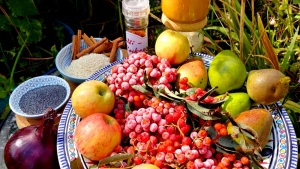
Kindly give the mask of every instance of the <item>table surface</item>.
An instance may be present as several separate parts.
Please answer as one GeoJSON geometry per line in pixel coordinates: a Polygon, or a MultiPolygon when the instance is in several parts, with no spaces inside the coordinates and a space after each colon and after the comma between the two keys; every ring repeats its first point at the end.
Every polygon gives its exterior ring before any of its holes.
{"type": "Polygon", "coordinates": [[[16,123],[16,118],[14,113],[12,112],[10,112],[1,129],[0,132],[0,166],[1,169],[5,169],[7,168],[4,162],[4,148],[6,144],[6,143],[12,134],[16,132],[18,129],[18,127],[16,123]]]}

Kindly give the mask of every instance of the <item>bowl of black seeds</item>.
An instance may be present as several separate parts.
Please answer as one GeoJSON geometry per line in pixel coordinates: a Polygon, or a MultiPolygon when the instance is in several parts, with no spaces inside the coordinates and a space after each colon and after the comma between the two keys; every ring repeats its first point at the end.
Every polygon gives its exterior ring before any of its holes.
{"type": "Polygon", "coordinates": [[[42,118],[45,110],[49,107],[57,111],[69,100],[70,96],[70,87],[66,80],[60,77],[51,75],[45,75],[41,76],[38,76],[30,79],[22,83],[14,89],[9,99],[9,105],[11,109],[14,113],[27,118],[42,118]]]}

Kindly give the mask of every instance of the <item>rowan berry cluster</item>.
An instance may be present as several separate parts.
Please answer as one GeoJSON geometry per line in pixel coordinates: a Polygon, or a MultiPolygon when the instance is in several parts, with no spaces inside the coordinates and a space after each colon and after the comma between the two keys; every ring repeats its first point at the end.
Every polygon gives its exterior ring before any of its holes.
{"type": "Polygon", "coordinates": [[[165,87],[172,89],[171,83],[176,80],[177,70],[171,67],[170,63],[164,58],[160,58],[155,55],[150,55],[143,52],[138,53],[129,55],[127,59],[121,64],[114,66],[111,71],[111,74],[107,77],[107,81],[110,88],[117,96],[122,96],[130,102],[135,104],[133,105],[140,107],[145,97],[141,92],[136,91],[131,87],[134,85],[140,85],[144,84],[144,74],[146,73],[148,79],[154,88],[165,87]]]}
{"type": "MultiPolygon", "coordinates": [[[[126,112],[124,105],[125,101],[119,98],[116,99],[113,115],[121,126],[123,133],[123,141],[122,145],[116,147],[112,155],[125,152],[134,154],[133,163],[137,165],[143,163],[151,163],[163,169],[176,168],[176,167],[190,169],[249,169],[249,160],[247,157],[238,158],[233,154],[226,154],[217,152],[213,141],[204,127],[203,119],[199,120],[198,127],[194,129],[188,121],[188,114],[184,105],[174,103],[154,97],[149,97],[131,87],[134,85],[140,85],[144,84],[144,73],[154,88],[165,87],[172,89],[171,85],[176,79],[177,72],[165,59],[161,59],[154,55],[149,55],[143,52],[131,55],[121,64],[117,65],[112,69],[111,75],[106,78],[110,88],[117,96],[121,96],[134,105],[132,112],[126,112]]],[[[228,135],[226,127],[223,123],[209,121],[205,126],[210,125],[214,127],[218,134],[217,138],[228,135]]],[[[198,101],[206,92],[204,89],[197,88],[194,94],[185,97],[186,100],[198,101]]],[[[191,88],[188,84],[188,78],[182,78],[179,82],[180,90],[186,90],[191,88]]],[[[201,101],[204,103],[211,103],[215,99],[210,96],[201,101]]],[[[121,162],[122,167],[127,167],[126,162],[121,162]]]]}

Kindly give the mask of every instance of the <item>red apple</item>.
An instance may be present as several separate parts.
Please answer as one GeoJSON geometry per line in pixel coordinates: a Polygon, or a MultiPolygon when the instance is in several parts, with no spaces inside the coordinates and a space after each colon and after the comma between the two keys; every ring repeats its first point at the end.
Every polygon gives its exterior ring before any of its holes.
{"type": "Polygon", "coordinates": [[[122,135],[122,131],[120,126],[116,119],[108,115],[101,113],[97,113],[88,116],[80,121],[78,125],[76,126],[74,136],[74,142],[75,146],[79,153],[80,153],[85,157],[91,160],[98,161],[110,155],[113,151],[115,147],[121,143],[122,135]]]}
{"type": "Polygon", "coordinates": [[[90,81],[86,81],[80,84],[74,91],[71,98],[72,102],[72,106],[76,114],[82,118],[84,118],[88,116],[89,115],[96,113],[100,113],[109,114],[113,109],[115,100],[115,96],[114,94],[108,86],[108,85],[100,81],[96,80],[92,80],[90,81]]]}
{"type": "Polygon", "coordinates": [[[157,56],[162,58],[166,58],[172,66],[173,65],[178,65],[182,63],[188,58],[190,51],[190,45],[187,37],[184,35],[178,32],[168,29],[161,33],[158,37],[155,43],[155,51],[157,56]]]}

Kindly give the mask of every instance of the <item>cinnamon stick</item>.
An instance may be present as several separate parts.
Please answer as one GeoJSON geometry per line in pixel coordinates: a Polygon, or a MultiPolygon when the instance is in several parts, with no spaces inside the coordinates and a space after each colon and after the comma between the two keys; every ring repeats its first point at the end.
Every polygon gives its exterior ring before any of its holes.
{"type": "Polygon", "coordinates": [[[115,55],[118,48],[119,41],[120,42],[124,40],[122,39],[124,38],[120,37],[118,38],[114,40],[113,39],[113,44],[110,54],[110,63],[114,62],[115,60],[115,55]]]}
{"type": "Polygon", "coordinates": [[[82,36],[83,40],[85,41],[88,46],[92,46],[94,44],[90,38],[84,33],[82,36]]]}
{"type": "Polygon", "coordinates": [[[72,57],[72,60],[76,59],[76,56],[77,52],[76,54],[77,48],[77,35],[73,35],[72,38],[72,55],[71,53],[72,57]]]}
{"type": "Polygon", "coordinates": [[[78,28],[77,35],[77,47],[76,51],[77,49],[76,54],[80,52],[81,42],[81,37],[82,31],[79,29],[78,28]]]}
{"type": "Polygon", "coordinates": [[[105,36],[104,38],[103,38],[99,41],[95,43],[91,46],[89,46],[89,47],[84,49],[76,55],[77,57],[78,58],[88,53],[92,52],[95,48],[104,43],[107,39],[105,36]]]}
{"type": "Polygon", "coordinates": [[[118,43],[118,48],[123,47],[125,43],[123,40],[122,41],[118,43]]]}
{"type": "Polygon", "coordinates": [[[96,43],[96,41],[93,36],[90,36],[90,40],[94,43],[96,43]]]}
{"type": "Polygon", "coordinates": [[[101,53],[111,48],[112,47],[112,43],[107,40],[102,44],[100,45],[91,52],[96,53],[101,53]]]}

